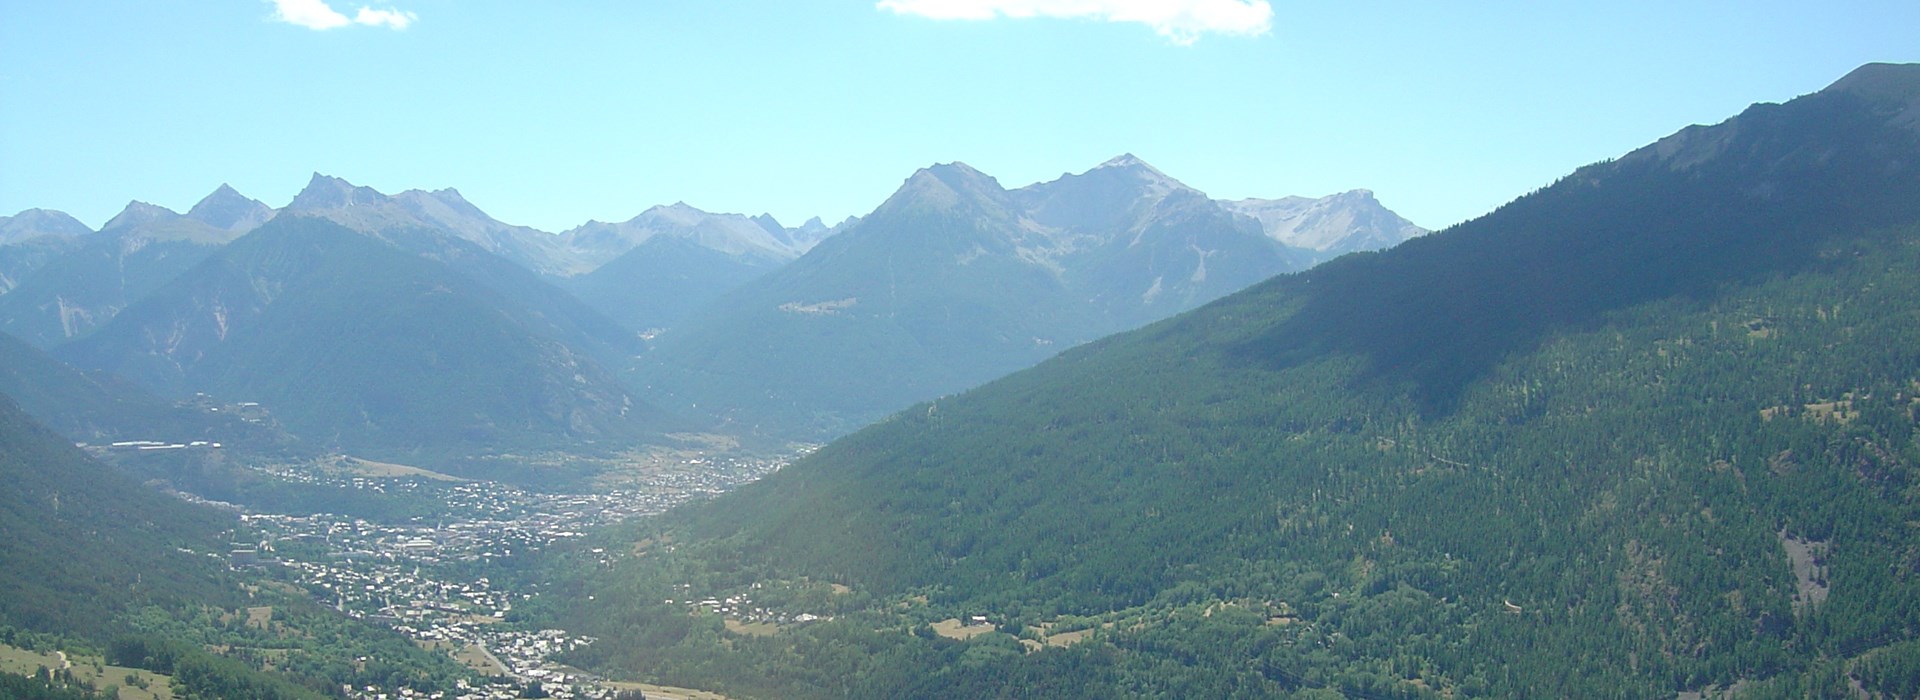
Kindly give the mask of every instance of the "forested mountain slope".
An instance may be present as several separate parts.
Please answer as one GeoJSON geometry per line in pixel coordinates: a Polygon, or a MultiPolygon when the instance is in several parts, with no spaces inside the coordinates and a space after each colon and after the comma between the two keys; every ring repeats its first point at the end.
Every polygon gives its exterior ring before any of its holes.
{"type": "Polygon", "coordinates": [[[443,457],[450,451],[632,440],[664,427],[665,416],[636,399],[575,342],[581,328],[536,295],[509,297],[494,289],[507,274],[484,284],[467,271],[508,264],[476,249],[466,256],[461,243],[430,259],[401,246],[417,238],[448,242],[436,232],[396,230],[375,238],[323,220],[283,215],[239,240],[125,312],[96,334],[60,350],[77,366],[118,373],[169,397],[205,391],[227,401],[259,402],[293,433],[316,445],[382,453],[396,457],[443,457]]]}
{"type": "Polygon", "coordinates": [[[98,462],[28,417],[8,396],[0,395],[0,476],[8,485],[0,494],[0,633],[13,640],[18,629],[104,652],[109,663],[173,675],[174,697],[299,699],[337,697],[342,684],[413,682],[422,688],[450,688],[467,674],[447,657],[421,649],[389,630],[377,629],[316,605],[304,593],[279,582],[249,582],[226,568],[228,544],[249,535],[231,514],[166,495],[98,462]],[[237,614],[244,620],[249,608],[272,611],[272,628],[227,623],[237,614]]]}
{"type": "Polygon", "coordinates": [[[41,209],[29,209],[12,216],[0,216],[0,295],[10,291],[35,270],[78,244],[83,236],[92,233],[91,229],[63,212],[41,209]]]}
{"type": "Polygon", "coordinates": [[[758,696],[1361,697],[1660,697],[1743,681],[1743,697],[1841,696],[1850,682],[1883,697],[1906,696],[1920,679],[1920,418],[1920,126],[1920,66],[1869,65],[1816,94],[1682,132],[1619,159],[1586,167],[1485,217],[1381,253],[1356,255],[1263,285],[1142,330],[1093,343],[967,394],[916,407],[831,445],[769,478],[634,535],[641,554],[577,581],[576,624],[627,644],[596,644],[579,661],[758,696]],[[761,637],[725,633],[719,617],[659,603],[692,593],[798,601],[836,617],[761,637]],[[924,623],[974,614],[998,629],[951,641],[924,623]],[[801,596],[811,580],[849,586],[840,597],[801,596]],[[1057,648],[1051,633],[1084,629],[1090,638],[1057,648]]]}
{"type": "Polygon", "coordinates": [[[92,460],[61,437],[38,425],[6,395],[0,395],[0,475],[8,485],[0,496],[0,592],[0,622],[33,629],[100,638],[111,637],[113,615],[148,604],[221,599],[227,595],[216,580],[220,564],[204,555],[224,543],[223,534],[232,525],[221,515],[152,490],[92,460]],[[196,548],[200,553],[181,553],[176,547],[196,548]]]}
{"type": "Polygon", "coordinates": [[[558,281],[565,289],[596,310],[633,331],[644,332],[673,327],[724,294],[790,261],[784,258],[746,254],[730,254],[705,245],[690,237],[661,235],[651,237],[589,273],[558,281]]]}
{"type": "Polygon", "coordinates": [[[87,373],[70,366],[12,336],[0,332],[0,393],[13,398],[33,419],[75,441],[99,443],[122,440],[215,441],[232,446],[239,442],[251,449],[278,449],[288,447],[288,438],[270,426],[248,423],[236,416],[183,406],[159,397],[123,379],[103,373],[87,373]]]}

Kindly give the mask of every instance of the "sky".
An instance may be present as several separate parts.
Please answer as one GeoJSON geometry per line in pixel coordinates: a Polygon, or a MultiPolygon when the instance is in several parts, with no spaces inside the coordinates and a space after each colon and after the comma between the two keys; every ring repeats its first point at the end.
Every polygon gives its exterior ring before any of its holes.
{"type": "Polygon", "coordinates": [[[1778,102],[1818,90],[1864,62],[1920,62],[1920,3],[1912,0],[1797,2],[1508,2],[1213,0],[660,0],[540,2],[477,0],[111,0],[0,0],[0,213],[57,208],[97,228],[133,199],[184,211],[223,182],[274,207],[285,205],[316,171],[388,192],[451,187],[499,220],[559,232],[590,220],[625,221],[652,205],[682,201],[711,212],[770,213],[790,226],[816,215],[831,221],[871,211],[919,167],[962,160],[1012,188],[1084,170],[1126,152],[1217,198],[1320,196],[1362,187],[1414,223],[1436,229],[1475,217],[1588,163],[1617,156],[1694,123],[1718,123],[1756,102],[1778,102]]]}

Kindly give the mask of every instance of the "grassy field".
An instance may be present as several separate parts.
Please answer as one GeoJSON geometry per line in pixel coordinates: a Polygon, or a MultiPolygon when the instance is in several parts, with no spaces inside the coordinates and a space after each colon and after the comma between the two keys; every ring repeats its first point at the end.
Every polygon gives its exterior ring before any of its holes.
{"type": "Polygon", "coordinates": [[[639,690],[650,700],[658,699],[663,700],[729,700],[725,696],[706,691],[641,683],[607,682],[608,686],[622,691],[629,690],[639,690]]]}
{"type": "Polygon", "coordinates": [[[995,627],[989,624],[966,625],[956,618],[950,618],[939,622],[932,623],[933,630],[942,637],[959,640],[964,640],[994,631],[995,627]]]}
{"type": "Polygon", "coordinates": [[[729,632],[736,634],[754,636],[771,636],[778,633],[781,628],[776,624],[765,622],[757,622],[749,623],[727,617],[723,622],[725,629],[729,632]]]}
{"type": "Polygon", "coordinates": [[[50,669],[70,668],[75,678],[99,690],[117,686],[119,700],[173,700],[170,677],[142,670],[106,665],[101,657],[74,655],[63,656],[57,652],[44,654],[9,645],[0,644],[0,670],[30,676],[42,667],[50,669]]]}
{"type": "Polygon", "coordinates": [[[245,624],[249,627],[266,630],[272,620],[273,606],[262,606],[260,607],[250,607],[246,609],[247,619],[245,624]]]}
{"type": "Polygon", "coordinates": [[[506,675],[511,671],[484,652],[483,648],[473,645],[469,645],[453,656],[455,660],[464,665],[479,672],[491,675],[506,675]]]}
{"type": "Polygon", "coordinates": [[[467,480],[446,474],[408,465],[378,462],[347,456],[338,456],[333,466],[346,472],[376,478],[396,478],[419,477],[434,480],[450,482],[463,482],[467,480]]]}

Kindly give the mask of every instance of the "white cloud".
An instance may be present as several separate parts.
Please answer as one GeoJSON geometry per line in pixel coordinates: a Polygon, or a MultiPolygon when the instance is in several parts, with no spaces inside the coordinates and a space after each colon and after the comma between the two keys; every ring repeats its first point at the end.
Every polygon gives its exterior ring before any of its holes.
{"type": "Polygon", "coordinates": [[[388,9],[378,10],[363,6],[359,10],[353,21],[360,24],[370,26],[387,26],[397,30],[407,28],[417,17],[413,12],[388,9]]]}
{"type": "Polygon", "coordinates": [[[334,10],[322,0],[271,0],[276,8],[273,19],[287,23],[316,30],[324,30],[347,25],[351,21],[345,16],[334,10]]]}
{"type": "Polygon", "coordinates": [[[418,17],[412,12],[392,9],[375,9],[362,5],[355,16],[351,18],[334,9],[324,0],[269,0],[275,7],[274,20],[315,30],[329,30],[353,24],[369,26],[384,26],[399,30],[409,27],[418,17]]]}
{"type": "Polygon", "coordinates": [[[1179,45],[1191,45],[1202,34],[1211,32],[1242,35],[1260,35],[1270,30],[1272,10],[1268,0],[879,0],[877,7],[897,14],[914,15],[943,20],[959,19],[984,20],[1002,16],[1013,18],[1047,17],[1064,18],[1087,18],[1116,22],[1134,22],[1149,25],[1158,34],[1179,45]]]}

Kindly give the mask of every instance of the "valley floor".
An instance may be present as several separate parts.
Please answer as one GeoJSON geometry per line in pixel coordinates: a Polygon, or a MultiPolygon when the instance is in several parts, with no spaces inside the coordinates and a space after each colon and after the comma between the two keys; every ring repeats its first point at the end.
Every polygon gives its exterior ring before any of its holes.
{"type": "MultiPolygon", "coordinates": [[[[527,624],[515,610],[538,605],[534,584],[518,585],[505,571],[532,554],[620,521],[659,513],[681,503],[721,493],[784,467],[788,458],[749,457],[687,450],[656,453],[645,467],[627,470],[590,493],[539,493],[492,481],[449,479],[441,475],[349,458],[328,459],[314,464],[261,466],[254,469],[288,482],[438,504],[431,516],[414,515],[401,522],[375,522],[345,515],[256,512],[226,503],[258,544],[237,544],[229,555],[235,568],[256,571],[271,585],[296,588],[348,616],[390,627],[426,649],[444,652],[476,672],[478,681],[465,682],[454,697],[468,699],[515,698],[537,683],[555,698],[609,698],[622,691],[640,689],[646,696],[711,700],[721,696],[696,690],[611,682],[553,660],[553,656],[594,643],[592,638],[527,624]]],[[[368,686],[349,691],[350,698],[434,697],[411,689],[368,686]]],[[[272,609],[249,610],[247,625],[272,625],[272,609]]]]}

